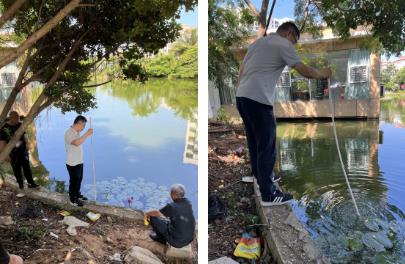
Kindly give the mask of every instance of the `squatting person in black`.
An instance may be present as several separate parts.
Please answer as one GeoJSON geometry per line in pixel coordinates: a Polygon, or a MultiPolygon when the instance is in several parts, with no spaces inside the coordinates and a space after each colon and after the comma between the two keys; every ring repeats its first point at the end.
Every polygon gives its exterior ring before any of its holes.
{"type": "MultiPolygon", "coordinates": [[[[24,133],[19,140],[16,145],[12,150],[9,156],[11,165],[18,184],[20,189],[24,189],[24,182],[22,172],[22,169],[25,177],[28,183],[28,188],[35,188],[40,187],[33,181],[30,165],[29,156],[26,139],[24,133]]],[[[4,148],[9,142],[19,128],[21,124],[19,114],[15,111],[10,111],[7,123],[0,129],[0,149],[4,148]]]]}
{"type": "Polygon", "coordinates": [[[172,247],[180,248],[190,244],[194,238],[195,228],[195,220],[193,214],[192,206],[189,200],[185,196],[185,187],[181,184],[172,184],[170,195],[173,201],[162,208],[163,209],[145,212],[145,217],[149,219],[154,231],[150,236],[153,240],[165,244],[167,241],[172,247]],[[167,217],[169,221],[161,217],[167,217]]]}

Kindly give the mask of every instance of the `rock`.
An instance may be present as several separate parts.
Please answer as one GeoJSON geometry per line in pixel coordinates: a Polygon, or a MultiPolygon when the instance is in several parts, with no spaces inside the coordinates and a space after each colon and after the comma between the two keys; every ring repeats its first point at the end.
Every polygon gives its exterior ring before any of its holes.
{"type": "Polygon", "coordinates": [[[167,246],[166,255],[167,257],[174,258],[179,258],[186,259],[191,258],[192,253],[192,249],[191,244],[181,248],[176,248],[169,245],[167,246]]]}
{"type": "Polygon", "coordinates": [[[14,222],[11,216],[0,216],[0,226],[5,227],[11,225],[15,224],[14,223],[14,222]]]}
{"type": "Polygon", "coordinates": [[[107,216],[107,220],[109,224],[110,223],[111,225],[112,221],[112,218],[109,216],[107,216]]]}
{"type": "Polygon", "coordinates": [[[67,232],[68,234],[72,236],[76,236],[77,234],[76,227],[88,227],[89,225],[89,224],[85,222],[80,220],[73,216],[65,216],[63,220],[62,219],[62,223],[68,225],[67,232]]]}
{"type": "Polygon", "coordinates": [[[130,250],[127,255],[126,255],[124,260],[128,263],[135,264],[163,264],[163,263],[157,256],[147,249],[142,248],[137,246],[133,246],[130,250]]]}
{"type": "Polygon", "coordinates": [[[228,257],[223,257],[207,262],[210,264],[238,264],[238,262],[237,262],[232,259],[228,257]]]}
{"type": "Polygon", "coordinates": [[[120,262],[122,262],[121,258],[121,254],[117,253],[113,254],[115,255],[109,257],[111,261],[120,262]]]}
{"type": "Polygon", "coordinates": [[[52,232],[50,232],[50,236],[55,238],[56,240],[57,238],[58,240],[59,236],[52,232]]]}
{"type": "Polygon", "coordinates": [[[249,204],[250,203],[250,199],[246,197],[242,197],[240,200],[241,203],[244,203],[249,204]]]}

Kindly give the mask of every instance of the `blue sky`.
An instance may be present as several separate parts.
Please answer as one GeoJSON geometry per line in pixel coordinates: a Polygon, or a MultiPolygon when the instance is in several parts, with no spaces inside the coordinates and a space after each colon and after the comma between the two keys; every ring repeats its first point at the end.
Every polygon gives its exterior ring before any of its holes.
{"type": "MultiPolygon", "coordinates": [[[[295,3],[294,0],[288,0],[280,1],[281,0],[277,1],[276,2],[273,13],[273,17],[277,18],[281,18],[288,17],[293,19],[294,17],[294,7],[295,3]]],[[[257,10],[260,10],[261,6],[262,0],[252,0],[252,2],[255,6],[257,10]]],[[[270,9],[273,1],[271,0],[269,2],[269,8],[268,12],[270,12],[270,9]]]]}
{"type": "Polygon", "coordinates": [[[179,23],[189,25],[187,26],[197,27],[198,21],[198,8],[196,7],[195,6],[194,10],[187,12],[185,12],[184,8],[181,12],[180,17],[178,20],[179,23]]]}

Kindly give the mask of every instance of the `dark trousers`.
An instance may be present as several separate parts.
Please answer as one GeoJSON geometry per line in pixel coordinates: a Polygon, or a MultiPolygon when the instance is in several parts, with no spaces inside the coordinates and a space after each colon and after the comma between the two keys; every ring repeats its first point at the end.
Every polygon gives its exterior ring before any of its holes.
{"type": "Polygon", "coordinates": [[[11,165],[18,184],[20,188],[24,188],[24,182],[22,172],[23,171],[26,179],[29,184],[34,184],[34,180],[33,179],[31,170],[30,165],[28,153],[24,154],[18,155],[11,157],[11,165]]]}
{"type": "Polygon", "coordinates": [[[250,99],[242,97],[238,97],[236,98],[238,110],[242,118],[245,128],[249,151],[251,167],[253,174],[256,178],[259,185],[263,201],[270,201],[270,195],[275,192],[276,188],[273,183],[271,175],[273,170],[276,159],[276,123],[273,111],[273,106],[262,104],[250,99]]]}
{"type": "Polygon", "coordinates": [[[75,166],[72,166],[66,165],[69,175],[70,179],[69,184],[69,194],[71,201],[73,201],[79,198],[81,194],[80,192],[81,184],[83,176],[83,164],[79,164],[75,166]]]}
{"type": "Polygon", "coordinates": [[[9,262],[9,255],[5,249],[0,242],[0,264],[8,264],[9,262]]]}
{"type": "Polygon", "coordinates": [[[166,244],[166,241],[167,243],[169,239],[168,226],[169,222],[159,217],[155,217],[151,216],[150,218],[150,222],[154,232],[155,232],[158,238],[159,242],[166,244]]]}

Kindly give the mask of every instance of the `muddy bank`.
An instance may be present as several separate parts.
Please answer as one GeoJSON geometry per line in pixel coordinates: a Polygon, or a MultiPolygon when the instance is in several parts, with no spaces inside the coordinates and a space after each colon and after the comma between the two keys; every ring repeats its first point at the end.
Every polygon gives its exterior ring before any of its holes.
{"type": "MultiPolygon", "coordinates": [[[[255,198],[252,184],[243,183],[241,180],[242,176],[250,175],[251,173],[248,161],[246,141],[243,125],[227,125],[222,123],[210,122],[209,127],[209,155],[208,174],[209,194],[218,196],[224,203],[227,209],[227,214],[223,219],[212,221],[209,225],[209,246],[209,259],[212,260],[224,256],[232,258],[241,263],[251,263],[244,259],[235,257],[233,253],[240,238],[243,232],[254,229],[260,234],[263,230],[259,216],[256,211],[255,198]]],[[[262,242],[262,251],[264,248],[264,255],[257,263],[274,263],[267,249],[266,243],[262,242]]]]}

